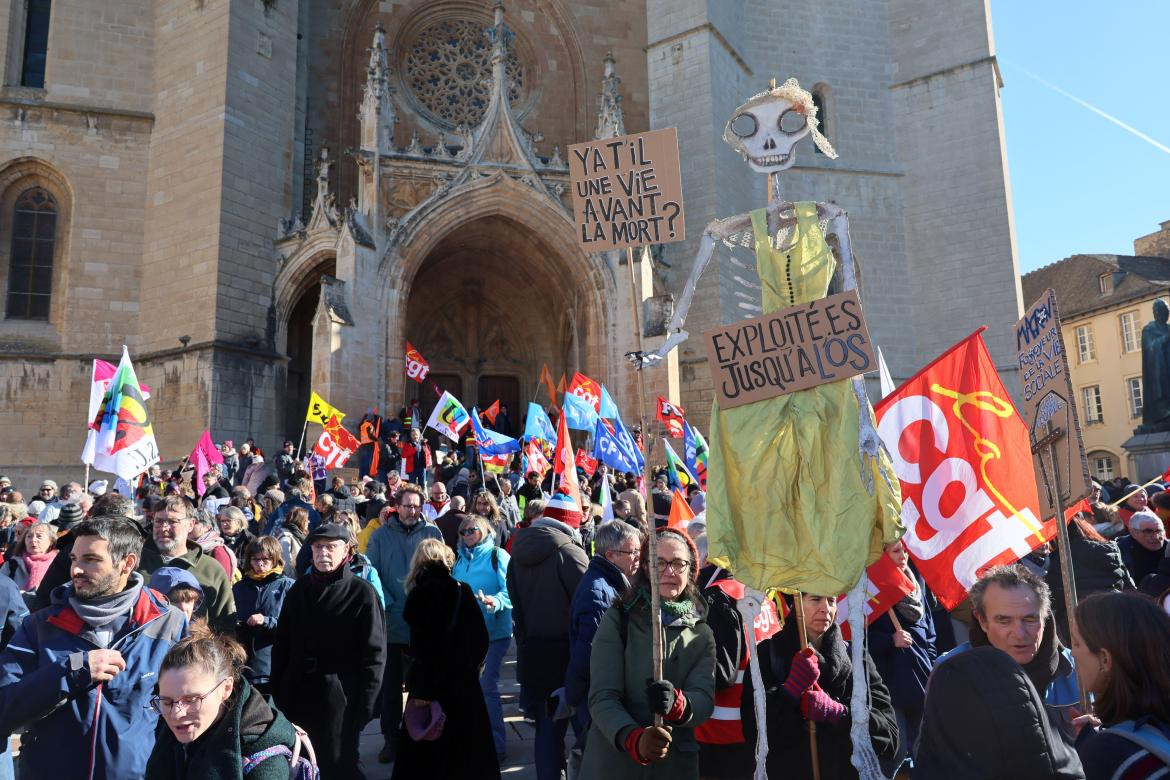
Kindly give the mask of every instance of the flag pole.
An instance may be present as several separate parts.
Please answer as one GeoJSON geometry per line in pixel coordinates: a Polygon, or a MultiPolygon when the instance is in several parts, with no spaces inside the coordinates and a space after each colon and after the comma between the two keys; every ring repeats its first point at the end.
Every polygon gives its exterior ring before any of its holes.
{"type": "Polygon", "coordinates": [[[1110,507],[1118,507],[1138,492],[1155,483],[1156,482],[1162,482],[1162,476],[1160,476],[1148,481],[1116,501],[1109,504],[1110,507]]]}
{"type": "MultiPolygon", "coordinates": [[[[1049,423],[1049,433],[1032,445],[1032,451],[1038,454],[1040,458],[1042,479],[1056,509],[1056,520],[1058,540],[1058,553],[1060,561],[1067,623],[1069,627],[1070,635],[1076,605],[1078,601],[1066,517],[1066,510],[1057,466],[1056,443],[1067,435],[1066,431],[1049,423]],[[1046,450],[1052,473],[1050,479],[1043,455],[1046,450]]],[[[1087,691],[1081,685],[1080,698],[1082,714],[1088,714],[1090,710],[1087,691]]]]}
{"type": "Polygon", "coordinates": [[[300,438],[300,442],[297,449],[297,460],[300,460],[307,430],[308,419],[306,418],[302,431],[302,435],[300,438]]]}
{"type": "MultiPolygon", "coordinates": [[[[807,720],[807,727],[809,739],[810,757],[813,780],[821,780],[816,733],[816,724],[811,720],[807,720]]],[[[802,651],[808,647],[807,632],[803,602],[803,593],[798,591],[795,596],[794,601],[797,615],[799,642],[802,651]]]]}
{"type": "MultiPolygon", "coordinates": [[[[646,449],[644,461],[644,483],[648,525],[648,574],[650,589],[652,656],[652,673],[655,680],[663,677],[663,635],[658,578],[657,555],[657,532],[652,511],[652,502],[650,498],[652,441],[648,429],[645,406],[645,384],[642,372],[639,367],[636,371],[637,378],[638,404],[641,431],[646,449]]],[[[634,249],[627,246],[626,251],[635,339],[639,355],[643,351],[642,336],[634,263],[634,249]]],[[[656,714],[653,719],[656,726],[662,726],[662,717],[656,714]]],[[[697,561],[692,564],[698,566],[697,561]]]]}

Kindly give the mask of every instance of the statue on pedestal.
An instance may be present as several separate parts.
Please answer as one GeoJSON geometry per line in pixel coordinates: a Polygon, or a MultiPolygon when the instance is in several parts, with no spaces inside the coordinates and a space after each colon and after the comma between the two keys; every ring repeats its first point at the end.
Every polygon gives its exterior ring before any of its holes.
{"type": "Polygon", "coordinates": [[[1143,327],[1141,339],[1142,359],[1142,383],[1143,421],[1137,433],[1151,433],[1170,431],[1170,326],[1167,321],[1170,316],[1170,307],[1164,299],[1157,299],[1153,305],[1154,320],[1143,327]]]}

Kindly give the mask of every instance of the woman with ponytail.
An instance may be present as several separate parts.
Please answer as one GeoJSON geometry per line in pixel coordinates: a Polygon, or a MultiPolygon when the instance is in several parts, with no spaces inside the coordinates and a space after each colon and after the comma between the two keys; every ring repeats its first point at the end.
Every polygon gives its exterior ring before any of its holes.
{"type": "Polygon", "coordinates": [[[260,691],[269,693],[272,647],[275,640],[277,621],[287,593],[294,581],[283,573],[283,552],[280,543],[272,536],[253,537],[241,552],[240,565],[243,578],[232,587],[238,619],[237,636],[247,652],[246,678],[260,691]]]}
{"type": "Polygon", "coordinates": [[[202,620],[192,623],[189,636],[172,646],[162,661],[158,681],[158,694],[151,699],[151,707],[161,714],[154,747],[146,765],[147,780],[215,780],[244,777],[245,764],[249,763],[248,780],[287,780],[290,773],[289,757],[297,740],[295,728],[275,706],[248,683],[242,674],[246,657],[243,647],[228,637],[213,633],[202,620]]]}

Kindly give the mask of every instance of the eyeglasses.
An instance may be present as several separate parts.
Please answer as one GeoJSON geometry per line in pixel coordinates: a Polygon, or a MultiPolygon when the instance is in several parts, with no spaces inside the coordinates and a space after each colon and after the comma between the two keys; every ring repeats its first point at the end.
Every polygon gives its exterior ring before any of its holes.
{"type": "Polygon", "coordinates": [[[176,699],[163,698],[156,695],[151,697],[149,701],[150,708],[160,714],[165,715],[169,712],[184,712],[197,711],[201,709],[203,702],[228,679],[224,678],[205,694],[187,696],[176,699]]]}
{"type": "Polygon", "coordinates": [[[459,530],[459,535],[466,537],[476,535],[481,533],[480,529],[476,528],[467,528],[459,530]]]}
{"type": "Polygon", "coordinates": [[[690,560],[681,559],[671,560],[667,560],[659,558],[657,561],[657,566],[659,573],[665,573],[669,571],[676,574],[682,574],[686,572],[691,564],[690,560]]]}
{"type": "Polygon", "coordinates": [[[636,555],[641,551],[637,549],[633,550],[628,550],[616,549],[612,552],[625,555],[634,556],[636,555]]]}
{"type": "Polygon", "coordinates": [[[158,526],[177,527],[186,521],[186,518],[175,519],[165,518],[157,518],[153,520],[153,525],[158,526]]]}
{"type": "Polygon", "coordinates": [[[1137,533],[1146,535],[1157,536],[1162,535],[1165,533],[1164,529],[1158,528],[1149,528],[1147,529],[1137,529],[1137,533]]]}

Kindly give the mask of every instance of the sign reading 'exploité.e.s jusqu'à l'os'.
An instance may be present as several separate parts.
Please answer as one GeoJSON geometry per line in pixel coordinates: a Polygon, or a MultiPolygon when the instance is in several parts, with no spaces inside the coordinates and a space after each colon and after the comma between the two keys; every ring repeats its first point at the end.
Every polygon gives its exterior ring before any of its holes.
{"type": "Polygon", "coordinates": [[[719,328],[705,334],[708,359],[721,408],[731,408],[859,375],[876,369],[877,363],[857,293],[849,291],[719,328]]]}
{"type": "Polygon", "coordinates": [[[676,129],[668,128],[642,133],[570,145],[568,161],[571,176],[572,196],[578,241],[586,251],[591,252],[680,241],[685,238],[682,190],[676,129]]]}

